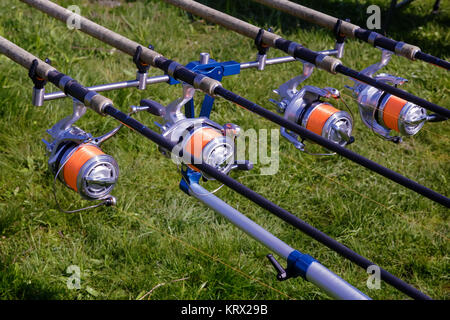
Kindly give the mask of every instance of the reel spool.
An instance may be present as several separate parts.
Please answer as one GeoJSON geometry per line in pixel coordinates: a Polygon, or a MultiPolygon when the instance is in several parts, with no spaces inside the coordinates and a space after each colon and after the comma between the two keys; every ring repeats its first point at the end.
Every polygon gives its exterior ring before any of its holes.
{"type": "MultiPolygon", "coordinates": [[[[283,114],[285,118],[296,123],[317,134],[342,146],[348,145],[355,140],[352,136],[353,120],[351,116],[348,112],[340,110],[328,103],[319,99],[322,97],[331,98],[329,97],[337,98],[340,96],[339,91],[333,88],[327,88],[323,89],[311,86],[304,86],[299,92],[293,92],[289,95],[284,95],[285,98],[280,101],[270,100],[278,106],[278,111],[283,114]]],[[[299,141],[299,136],[291,131],[281,128],[281,134],[297,147],[300,151],[306,151],[304,143],[299,141]]],[[[274,91],[283,98],[283,85],[279,89],[274,91]]]]}
{"type": "MultiPolygon", "coordinates": [[[[391,135],[391,130],[405,136],[411,136],[417,134],[427,121],[432,121],[435,117],[432,115],[428,116],[425,108],[419,106],[366,84],[352,79],[355,83],[354,87],[345,87],[352,90],[357,99],[361,117],[364,124],[385,139],[398,143],[402,141],[401,137],[391,135]]],[[[403,84],[409,80],[384,73],[374,76],[374,74],[383,67],[387,65],[393,53],[387,50],[382,50],[382,54],[381,61],[365,69],[360,72],[379,81],[392,84],[396,86],[403,84]]]]}
{"type": "Polygon", "coordinates": [[[300,110],[300,115],[296,122],[312,132],[313,132],[342,146],[344,146],[349,143],[352,131],[353,121],[351,117],[347,112],[336,109],[330,104],[319,100],[304,107],[305,110],[300,110]]]}
{"type": "Polygon", "coordinates": [[[403,99],[390,95],[386,95],[382,100],[378,110],[378,118],[381,125],[404,135],[415,135],[424,126],[427,116],[426,109],[403,99]]]}
{"type": "MultiPolygon", "coordinates": [[[[54,125],[51,129],[47,131],[53,139],[51,142],[43,141],[47,146],[49,154],[49,167],[55,178],[54,182],[58,179],[71,189],[76,192],[83,198],[87,200],[103,200],[99,204],[89,207],[70,211],[66,211],[60,208],[63,212],[75,212],[103,205],[115,205],[116,201],[110,194],[118,179],[119,171],[118,165],[113,157],[104,153],[99,145],[113,136],[123,125],[119,126],[101,137],[93,138],[91,134],[87,133],[78,127],[73,125],[86,111],[86,107],[80,102],[74,99],[73,114],[63,119],[54,125]]],[[[57,200],[55,192],[55,199],[57,200]]]]}
{"type": "Polygon", "coordinates": [[[88,200],[96,200],[103,199],[108,196],[114,187],[118,179],[119,169],[117,163],[113,157],[104,153],[97,145],[88,142],[79,144],[69,141],[64,141],[58,145],[58,149],[55,154],[56,160],[51,167],[53,174],[57,177],[70,188],[81,195],[84,198],[88,200]]]}

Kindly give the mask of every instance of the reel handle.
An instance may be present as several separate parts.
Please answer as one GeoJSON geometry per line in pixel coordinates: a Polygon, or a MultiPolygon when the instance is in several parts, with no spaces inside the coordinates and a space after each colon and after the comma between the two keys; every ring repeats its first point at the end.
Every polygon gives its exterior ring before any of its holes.
{"type": "Polygon", "coordinates": [[[162,117],[164,116],[166,112],[166,108],[157,102],[149,99],[142,99],[140,102],[141,105],[148,107],[147,111],[152,114],[158,116],[162,117]]]}

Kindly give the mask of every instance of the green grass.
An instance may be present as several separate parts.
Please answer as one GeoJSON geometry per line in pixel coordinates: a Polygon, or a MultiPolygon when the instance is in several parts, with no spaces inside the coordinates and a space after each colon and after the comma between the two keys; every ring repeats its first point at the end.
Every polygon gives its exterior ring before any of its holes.
{"type": "MultiPolygon", "coordinates": [[[[154,144],[129,130],[123,130],[103,147],[118,160],[121,172],[119,182],[113,193],[119,201],[116,208],[101,208],[77,214],[65,214],[58,211],[52,195],[52,176],[48,171],[43,138],[49,138],[44,131],[71,112],[71,103],[68,99],[50,102],[39,108],[31,106],[31,83],[25,70],[5,57],[0,55],[0,299],[136,299],[161,283],[166,283],[153,291],[149,299],[288,299],[281,292],[295,299],[328,299],[327,294],[301,278],[279,283],[265,256],[269,251],[203,205],[179,190],[180,176],[175,165],[160,154],[154,144]],[[66,285],[69,265],[79,265],[81,273],[81,290],[69,290],[66,285]]],[[[292,145],[280,140],[280,172],[275,176],[259,176],[260,164],[251,172],[233,172],[232,176],[319,229],[436,299],[449,299],[448,210],[341,157],[316,157],[299,153],[292,145]]],[[[253,60],[256,53],[251,40],[188,15],[160,1],[121,2],[117,7],[103,6],[95,1],[78,1],[83,15],[142,44],[152,43],[158,52],[181,63],[197,60],[200,52],[209,52],[218,61],[234,60],[242,62],[253,60]]],[[[67,30],[65,25],[17,1],[0,0],[0,34],[41,58],[49,57],[57,69],[88,85],[132,79],[136,73],[131,58],[79,32],[67,30]]],[[[448,195],[450,137],[447,123],[428,124],[419,134],[398,145],[380,140],[356,118],[354,133],[358,141],[349,148],[443,194],[448,195]]],[[[352,284],[376,299],[406,299],[404,295],[382,282],[382,290],[367,290],[365,272],[224,186],[217,195],[292,246],[311,255],[352,284]]],[[[424,51],[448,59],[450,5],[443,2],[440,15],[431,17],[428,13],[434,1],[418,1],[396,14],[392,26],[392,37],[419,45],[424,51]]],[[[202,1],[263,27],[272,26],[278,34],[317,50],[333,47],[332,33],[247,1],[202,1]]],[[[385,71],[411,79],[405,90],[448,108],[450,100],[448,72],[423,63],[394,57],[385,71]]],[[[272,110],[270,91],[302,70],[298,63],[267,67],[265,72],[246,70],[223,81],[224,86],[272,110]]],[[[180,87],[157,84],[142,92],[130,89],[105,93],[123,112],[144,97],[166,104],[180,95],[180,87]]],[[[270,129],[278,126],[219,98],[211,118],[219,123],[233,122],[245,129],[270,129]]],[[[311,1],[302,3],[363,25],[365,18],[365,6],[356,1],[311,1]]],[[[379,52],[367,44],[352,40],[347,45],[344,64],[360,70],[378,60],[379,52]]],[[[115,121],[89,111],[76,125],[99,136],[116,125],[115,121]]],[[[342,87],[350,81],[318,70],[308,81],[308,85],[342,87]]],[[[58,184],[58,195],[63,208],[74,208],[86,205],[76,194],[58,184]]],[[[138,114],[136,118],[154,128],[152,115],[138,114]]],[[[356,117],[357,104],[344,96],[356,117]]],[[[210,182],[205,186],[212,191],[218,183],[210,182]]],[[[57,1],[68,7],[76,1],[57,1]]],[[[269,57],[281,55],[272,48],[269,57]]],[[[162,74],[159,70],[151,69],[150,75],[162,74]]],[[[387,6],[387,0],[374,2],[387,6]]]]}

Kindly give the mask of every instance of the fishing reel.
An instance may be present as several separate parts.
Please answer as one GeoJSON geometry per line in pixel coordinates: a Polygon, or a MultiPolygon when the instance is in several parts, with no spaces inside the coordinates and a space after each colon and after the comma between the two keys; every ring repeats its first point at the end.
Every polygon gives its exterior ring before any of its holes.
{"type": "MultiPolygon", "coordinates": [[[[165,121],[163,125],[159,125],[163,136],[176,145],[174,149],[170,151],[162,148],[159,149],[165,156],[171,156],[176,163],[183,163],[193,170],[199,172],[195,164],[205,163],[213,167],[226,175],[233,169],[250,170],[253,164],[247,161],[235,161],[235,141],[240,133],[240,127],[234,124],[228,123],[222,126],[211,120],[206,117],[192,118],[188,118],[181,112],[181,108],[194,97],[195,89],[191,86],[187,84],[183,84],[183,97],[174,101],[165,107],[154,101],[147,99],[141,100],[142,106],[136,107],[132,107],[132,113],[143,110],[145,110],[155,115],[162,117],[165,121]]],[[[204,178],[210,180],[212,178],[202,172],[204,178]]]]}
{"type": "MultiPolygon", "coordinates": [[[[348,89],[352,90],[357,100],[361,117],[365,125],[370,128],[377,134],[387,140],[397,143],[402,141],[402,137],[391,135],[391,130],[406,136],[416,135],[427,121],[437,121],[437,115],[427,115],[426,109],[417,105],[361,82],[351,78],[355,83],[353,87],[346,86],[348,89]]],[[[409,80],[384,73],[374,76],[375,73],[388,64],[393,53],[390,51],[382,49],[381,61],[372,65],[360,72],[381,82],[388,83],[397,86],[403,84],[409,80]]]]}
{"type": "MultiPolygon", "coordinates": [[[[269,100],[277,106],[279,113],[283,114],[285,119],[292,121],[313,132],[342,146],[353,143],[354,139],[352,135],[353,121],[351,116],[348,112],[337,109],[329,103],[321,100],[321,98],[332,98],[336,99],[340,98],[340,92],[336,89],[328,87],[323,89],[313,86],[305,86],[298,90],[298,86],[310,76],[314,69],[313,65],[305,62],[303,65],[303,74],[292,79],[283,84],[274,92],[279,96],[279,100],[269,100]]],[[[280,130],[282,136],[292,143],[299,150],[309,153],[305,148],[304,140],[299,140],[299,135],[282,127],[280,130]]],[[[329,154],[319,154],[322,155],[331,155],[329,154]]]]}
{"type": "Polygon", "coordinates": [[[49,154],[49,158],[48,162],[50,170],[55,177],[54,182],[58,179],[71,189],[78,193],[83,198],[87,200],[102,200],[99,204],[89,207],[72,211],[66,211],[60,208],[63,212],[75,212],[102,205],[116,205],[116,199],[110,194],[118,179],[119,171],[118,165],[113,157],[104,153],[100,146],[105,141],[113,136],[120,129],[122,125],[119,126],[102,136],[94,138],[91,134],[86,132],[73,124],[82,117],[86,111],[86,107],[78,100],[74,99],[73,104],[73,114],[61,120],[52,127],[48,132],[53,139],[49,142],[43,139],[49,154]]]}

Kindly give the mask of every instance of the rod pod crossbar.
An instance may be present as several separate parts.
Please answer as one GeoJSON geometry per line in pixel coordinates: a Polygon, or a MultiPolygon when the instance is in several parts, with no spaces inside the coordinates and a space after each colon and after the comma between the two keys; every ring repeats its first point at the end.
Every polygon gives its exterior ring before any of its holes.
{"type": "MultiPolygon", "coordinates": [[[[77,92],[87,92],[92,98],[87,105],[95,111],[101,110],[101,115],[109,115],[142,135],[160,146],[168,150],[173,150],[176,144],[172,143],[159,134],[151,130],[138,121],[128,115],[113,107],[112,101],[96,93],[77,83],[78,90],[71,90],[70,80],[63,86],[57,81],[55,76],[49,77],[50,72],[56,75],[63,75],[58,78],[63,79],[65,75],[61,73],[51,66],[40,60],[28,52],[0,36],[0,52],[25,68],[29,69],[35,60],[39,61],[35,72],[42,78],[48,80],[62,89],[68,94],[75,98],[81,98],[77,92]],[[93,97],[97,97],[94,101],[93,97]]],[[[226,185],[231,189],[237,192],[261,207],[282,219],[329,248],[366,270],[367,268],[376,264],[358,254],[324,233],[305,222],[286,210],[278,206],[269,200],[216,169],[206,164],[196,164],[197,168],[226,185]]],[[[380,268],[381,279],[402,292],[415,299],[423,299],[427,300],[431,298],[402,280],[391,274],[382,268],[380,268]]],[[[76,83],[73,79],[72,83],[76,83]]]]}

